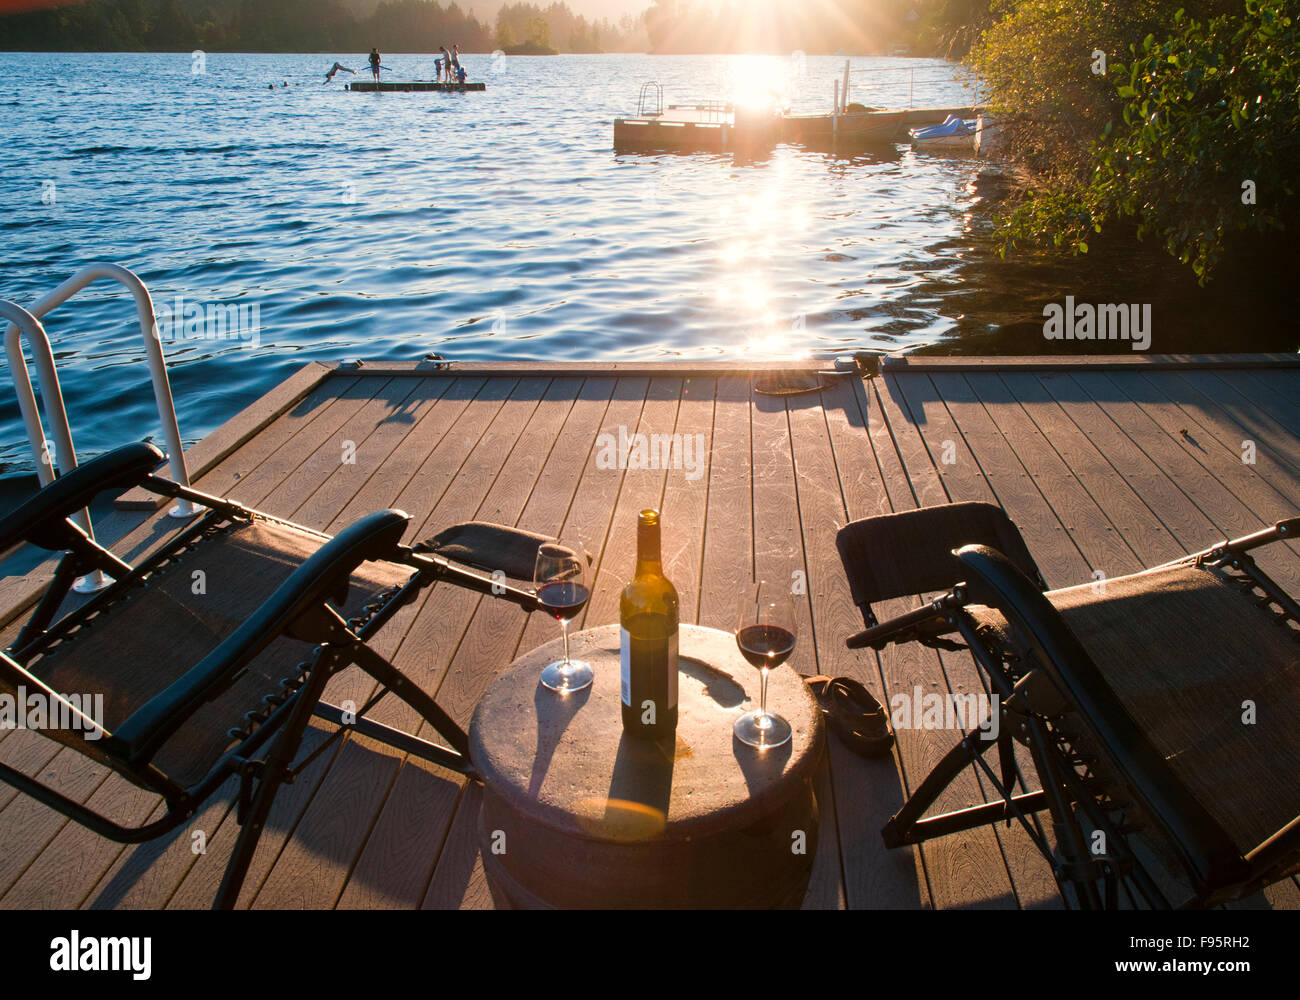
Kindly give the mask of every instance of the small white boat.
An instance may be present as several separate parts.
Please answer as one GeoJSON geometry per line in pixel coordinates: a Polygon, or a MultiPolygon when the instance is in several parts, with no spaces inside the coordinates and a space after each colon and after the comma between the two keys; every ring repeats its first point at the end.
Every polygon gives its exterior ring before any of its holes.
{"type": "Polygon", "coordinates": [[[913,145],[920,149],[950,151],[974,151],[977,123],[973,120],[966,120],[950,114],[945,121],[939,125],[908,130],[913,145]]]}

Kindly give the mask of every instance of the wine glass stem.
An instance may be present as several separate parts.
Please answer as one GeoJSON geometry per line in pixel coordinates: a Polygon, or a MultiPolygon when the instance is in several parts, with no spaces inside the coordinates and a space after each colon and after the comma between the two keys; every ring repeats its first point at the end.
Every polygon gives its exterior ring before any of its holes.
{"type": "Polygon", "coordinates": [[[568,674],[570,670],[569,647],[569,639],[567,630],[568,620],[563,620],[560,622],[563,636],[563,660],[561,670],[563,673],[568,674]]]}
{"type": "Polygon", "coordinates": [[[761,692],[760,697],[760,717],[767,718],[766,700],[768,675],[769,670],[765,667],[760,669],[761,679],[760,688],[761,692]]]}

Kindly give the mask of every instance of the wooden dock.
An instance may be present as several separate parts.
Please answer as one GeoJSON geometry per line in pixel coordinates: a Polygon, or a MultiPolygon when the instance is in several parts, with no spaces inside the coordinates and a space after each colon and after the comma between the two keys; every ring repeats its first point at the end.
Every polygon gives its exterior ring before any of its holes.
{"type": "Polygon", "coordinates": [[[484,82],[444,83],[432,81],[353,81],[346,86],[349,91],[360,92],[482,92],[487,89],[484,82]]]}
{"type": "MultiPolygon", "coordinates": [[[[729,628],[734,592],[744,579],[806,573],[809,590],[793,667],[803,674],[852,674],[885,699],[894,692],[982,690],[970,655],[910,646],[877,654],[849,652],[842,640],[860,626],[835,551],[835,530],[849,519],[954,500],[999,501],[1021,527],[1034,557],[1053,588],[1129,572],[1259,528],[1300,510],[1300,360],[1295,356],[1148,359],[1131,355],[1112,359],[907,359],[883,365],[880,376],[826,375],[824,391],[781,397],[755,393],[755,379],[775,366],[732,364],[309,365],[189,451],[197,487],[330,532],[379,507],[399,507],[414,515],[412,541],[459,520],[482,519],[580,536],[599,562],[586,624],[614,621],[621,582],[632,572],[636,510],[662,506],[666,570],[681,594],[682,620],[729,628]],[[626,433],[704,435],[708,465],[693,479],[687,469],[607,469],[595,462],[597,437],[626,433]],[[346,441],[355,445],[355,464],[340,461],[346,441]]],[[[256,908],[476,908],[491,906],[474,837],[479,791],[459,777],[353,734],[321,756],[277,799],[240,902],[256,908]]],[[[1019,827],[989,827],[890,852],[881,843],[879,828],[956,738],[950,731],[900,731],[894,759],[867,762],[834,740],[818,790],[824,823],[807,908],[1057,908],[1061,904],[1048,868],[1019,827]]],[[[233,787],[172,837],[133,848],[108,842],[0,784],[0,908],[206,907],[212,903],[234,838],[233,787]]],[[[464,725],[499,669],[555,633],[553,620],[459,590],[435,586],[418,609],[381,632],[377,645],[464,725]]],[[[0,732],[0,759],[124,819],[142,819],[158,807],[158,799],[29,731],[0,732]]],[[[95,526],[129,560],[160,538],[160,511],[122,508],[95,526]]],[[[49,566],[0,582],[8,642],[16,613],[33,600],[49,566]]],[[[1292,593],[1300,592],[1300,551],[1280,545],[1261,563],[1292,593]]],[[[1300,908],[1300,885],[1289,879],[1242,905],[1300,908]]],[[[975,771],[940,804],[947,809],[981,802],[987,791],[975,771]]],[[[411,713],[389,699],[374,713],[382,723],[411,725],[411,713]]],[[[336,699],[357,682],[351,671],[334,679],[336,699]]]]}
{"type": "Polygon", "coordinates": [[[786,115],[779,117],[752,116],[738,119],[728,105],[716,102],[703,104],[671,105],[660,114],[614,118],[613,143],[615,150],[680,151],[721,151],[734,149],[769,147],[781,141],[821,146],[830,141],[846,144],[905,141],[907,127],[941,124],[950,114],[966,118],[980,114],[984,106],[900,109],[842,113],[836,120],[831,114],[786,115]]]}

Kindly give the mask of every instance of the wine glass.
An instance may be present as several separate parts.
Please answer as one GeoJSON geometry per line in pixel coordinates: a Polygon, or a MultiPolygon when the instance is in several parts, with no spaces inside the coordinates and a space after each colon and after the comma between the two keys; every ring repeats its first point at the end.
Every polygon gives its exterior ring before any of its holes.
{"type": "Polygon", "coordinates": [[[579,691],[591,685],[595,674],[588,663],[569,659],[568,623],[584,609],[590,595],[587,579],[587,554],[581,543],[574,540],[539,545],[534,574],[538,606],[559,620],[564,640],[564,657],[547,665],[541,673],[541,683],[551,690],[563,693],[579,691]]]}
{"type": "Polygon", "coordinates": [[[792,731],[788,722],[780,716],[767,711],[766,704],[768,673],[786,661],[794,650],[797,633],[794,600],[787,588],[767,582],[760,582],[749,586],[741,600],[737,618],[736,641],[742,656],[753,666],[759,669],[761,690],[759,709],[745,714],[737,719],[733,728],[734,735],[743,743],[759,749],[781,746],[790,740],[792,731]]]}

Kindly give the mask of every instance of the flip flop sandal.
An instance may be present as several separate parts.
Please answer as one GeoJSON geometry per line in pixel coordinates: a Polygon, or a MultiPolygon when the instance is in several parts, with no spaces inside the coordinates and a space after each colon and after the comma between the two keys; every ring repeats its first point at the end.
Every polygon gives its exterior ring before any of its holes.
{"type": "Polygon", "coordinates": [[[820,675],[805,679],[817,699],[830,727],[848,748],[861,756],[870,758],[887,756],[894,743],[894,736],[887,712],[875,697],[860,683],[849,677],[831,677],[820,675]]]}

